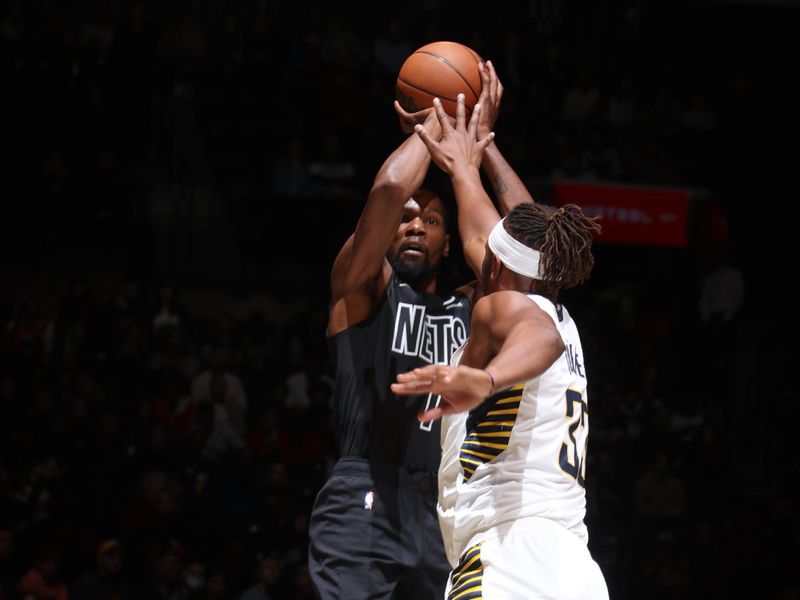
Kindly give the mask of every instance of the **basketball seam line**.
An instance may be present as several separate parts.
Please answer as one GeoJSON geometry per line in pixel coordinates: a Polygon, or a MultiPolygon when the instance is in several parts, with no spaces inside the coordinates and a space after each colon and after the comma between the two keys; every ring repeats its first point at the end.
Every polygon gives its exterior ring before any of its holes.
{"type": "Polygon", "coordinates": [[[426,51],[419,51],[415,53],[417,53],[429,55],[450,67],[464,82],[476,98],[477,99],[479,98],[479,94],[477,94],[469,82],[459,70],[451,63],[445,58],[433,53],[426,51]]]}

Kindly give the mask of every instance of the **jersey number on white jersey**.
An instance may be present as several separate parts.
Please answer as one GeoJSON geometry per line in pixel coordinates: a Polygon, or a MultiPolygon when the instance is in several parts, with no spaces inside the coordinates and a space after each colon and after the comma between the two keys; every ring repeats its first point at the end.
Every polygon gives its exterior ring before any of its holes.
{"type": "Polygon", "coordinates": [[[580,486],[585,487],[585,462],[588,433],[588,411],[587,404],[580,392],[568,389],[565,396],[566,404],[566,418],[571,420],[568,431],[568,437],[563,441],[559,455],[559,464],[561,469],[575,479],[580,486]]]}

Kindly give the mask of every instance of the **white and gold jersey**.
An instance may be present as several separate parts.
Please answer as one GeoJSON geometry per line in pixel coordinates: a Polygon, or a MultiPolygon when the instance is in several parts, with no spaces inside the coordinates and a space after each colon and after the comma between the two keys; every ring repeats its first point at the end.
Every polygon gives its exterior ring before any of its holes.
{"type": "MultiPolygon", "coordinates": [[[[571,532],[586,544],[589,536],[585,525],[585,457],[588,434],[587,383],[580,338],[575,324],[564,306],[555,306],[543,297],[532,294],[528,297],[552,318],[560,333],[566,350],[546,372],[524,384],[492,395],[475,411],[447,416],[442,419],[442,458],[439,471],[438,514],[449,561],[455,568],[465,550],[484,540],[494,537],[513,521],[519,527],[527,517],[547,518],[571,532]]],[[[454,355],[450,363],[457,365],[463,351],[463,344],[454,355]]]]}

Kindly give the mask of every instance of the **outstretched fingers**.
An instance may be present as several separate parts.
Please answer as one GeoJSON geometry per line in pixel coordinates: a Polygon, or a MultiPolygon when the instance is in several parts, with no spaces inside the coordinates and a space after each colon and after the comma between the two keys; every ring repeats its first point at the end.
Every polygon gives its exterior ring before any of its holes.
{"type": "Polygon", "coordinates": [[[490,132],[487,136],[477,142],[477,146],[480,151],[484,151],[486,147],[487,147],[491,144],[495,137],[495,132],[490,132]]]}
{"type": "Polygon", "coordinates": [[[470,119],[469,124],[467,131],[469,139],[476,139],[477,135],[477,131],[480,119],[480,115],[482,110],[481,104],[477,103],[473,108],[472,114],[470,119]]]}
{"type": "Polygon", "coordinates": [[[483,136],[493,129],[499,114],[500,102],[502,94],[502,87],[496,73],[493,64],[488,60],[479,64],[479,69],[481,77],[482,88],[478,102],[483,108],[480,122],[478,126],[478,133],[479,137],[483,136]]]}
{"type": "Polygon", "coordinates": [[[496,103],[497,101],[497,82],[498,84],[497,76],[491,61],[486,61],[484,72],[486,75],[485,85],[487,86],[488,95],[491,102],[496,103]]]}
{"type": "Polygon", "coordinates": [[[431,381],[425,381],[414,380],[402,383],[391,383],[391,391],[397,395],[417,395],[431,392],[430,391],[431,385],[431,381]]]}
{"type": "Polygon", "coordinates": [[[426,146],[431,154],[437,144],[437,142],[432,139],[425,128],[425,127],[419,124],[414,125],[414,130],[426,146]]]}
{"type": "Polygon", "coordinates": [[[492,71],[490,70],[488,61],[479,63],[479,72],[481,79],[482,88],[479,100],[483,98],[491,98],[492,91],[492,71]]]}
{"type": "Polygon", "coordinates": [[[440,365],[427,365],[429,366],[420,367],[408,372],[402,373],[398,373],[396,377],[396,382],[391,384],[391,388],[394,393],[402,395],[409,395],[427,393],[432,392],[437,393],[435,389],[437,382],[441,384],[448,380],[447,373],[448,366],[440,365]]]}
{"type": "Polygon", "coordinates": [[[399,116],[405,119],[410,120],[413,118],[413,114],[405,110],[402,106],[398,100],[394,100],[393,104],[396,112],[399,116]]]}
{"type": "Polygon", "coordinates": [[[496,73],[493,63],[489,59],[486,63],[486,70],[488,75],[490,95],[494,102],[500,103],[503,93],[503,87],[496,73]]]}
{"type": "Polygon", "coordinates": [[[433,99],[433,103],[434,109],[439,119],[440,125],[442,129],[443,135],[445,135],[453,130],[453,126],[450,118],[447,114],[444,108],[440,99],[437,97],[433,99]]]}
{"type": "Polygon", "coordinates": [[[491,144],[495,136],[494,132],[489,132],[483,139],[477,139],[478,137],[477,132],[479,127],[482,108],[481,104],[479,103],[474,106],[472,115],[470,120],[468,132],[468,138],[472,140],[477,140],[476,146],[480,152],[484,151],[486,147],[491,144]]]}
{"type": "MultiPolygon", "coordinates": [[[[433,109],[439,121],[443,137],[453,131],[452,118],[447,115],[439,98],[438,97],[433,99],[433,109]]],[[[425,144],[432,155],[434,150],[438,142],[431,138],[424,126],[420,124],[416,124],[413,129],[419,136],[425,144]]]]}
{"type": "Polygon", "coordinates": [[[396,379],[397,381],[390,386],[393,393],[400,395],[416,395],[430,392],[434,379],[433,374],[426,372],[421,368],[405,373],[398,373],[396,379]]]}
{"type": "Polygon", "coordinates": [[[456,115],[456,130],[464,130],[466,119],[465,95],[462,93],[457,94],[456,115]]]}

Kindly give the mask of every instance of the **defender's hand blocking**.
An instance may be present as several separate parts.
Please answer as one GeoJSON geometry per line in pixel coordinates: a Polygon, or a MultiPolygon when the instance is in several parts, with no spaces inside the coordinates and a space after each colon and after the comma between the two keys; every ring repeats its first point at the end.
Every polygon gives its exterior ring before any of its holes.
{"type": "Polygon", "coordinates": [[[439,98],[433,99],[434,107],[442,132],[441,140],[437,142],[429,134],[423,126],[416,125],[415,130],[427,147],[434,162],[450,176],[462,170],[472,168],[476,170],[480,168],[483,152],[495,137],[493,131],[478,141],[476,134],[482,108],[479,103],[474,106],[468,127],[466,123],[466,112],[463,94],[459,94],[457,102],[457,113],[454,127],[444,109],[439,98]]]}
{"type": "Polygon", "coordinates": [[[498,117],[504,89],[498,77],[491,61],[487,61],[484,63],[479,63],[479,70],[482,82],[482,90],[478,102],[482,107],[478,123],[477,132],[478,139],[482,139],[491,133],[498,117]]]}
{"type": "Polygon", "coordinates": [[[448,414],[468,411],[480,405],[492,391],[494,381],[486,371],[464,366],[454,367],[443,365],[429,365],[409,372],[397,374],[397,383],[391,384],[391,390],[398,395],[416,395],[430,393],[441,395],[442,399],[439,406],[419,413],[418,418],[421,422],[436,420],[448,414]]]}

